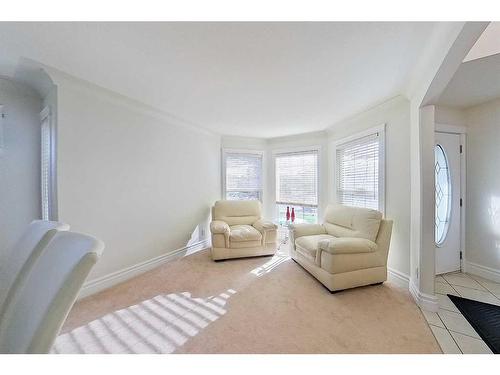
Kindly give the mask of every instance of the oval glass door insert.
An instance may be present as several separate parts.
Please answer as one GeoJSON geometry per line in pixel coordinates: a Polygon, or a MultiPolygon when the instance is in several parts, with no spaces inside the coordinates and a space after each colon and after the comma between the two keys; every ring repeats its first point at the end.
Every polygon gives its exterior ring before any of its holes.
{"type": "Polygon", "coordinates": [[[444,150],[441,145],[437,144],[435,147],[435,241],[437,246],[441,246],[445,241],[448,230],[450,220],[451,208],[451,182],[450,171],[447,158],[444,150]]]}

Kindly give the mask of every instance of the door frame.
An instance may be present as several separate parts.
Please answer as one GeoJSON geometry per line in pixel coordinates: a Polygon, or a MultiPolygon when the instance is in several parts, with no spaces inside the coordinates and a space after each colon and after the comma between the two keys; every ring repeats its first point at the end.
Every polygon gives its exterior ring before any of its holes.
{"type": "Polygon", "coordinates": [[[461,126],[437,123],[435,125],[435,132],[452,134],[456,134],[460,136],[461,153],[460,154],[460,198],[462,203],[460,209],[460,250],[461,254],[460,265],[460,271],[465,272],[466,270],[466,249],[465,245],[466,237],[466,174],[466,162],[467,142],[466,144],[467,136],[467,129],[465,126],[461,126]]]}

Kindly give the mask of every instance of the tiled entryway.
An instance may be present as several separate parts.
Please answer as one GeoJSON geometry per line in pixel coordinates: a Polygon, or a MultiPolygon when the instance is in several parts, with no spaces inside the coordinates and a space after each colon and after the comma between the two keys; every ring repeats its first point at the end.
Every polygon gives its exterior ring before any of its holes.
{"type": "Polygon", "coordinates": [[[500,284],[491,281],[478,276],[464,273],[450,273],[435,277],[435,290],[436,294],[439,299],[439,311],[435,313],[422,310],[425,317],[429,325],[442,349],[445,354],[491,354],[492,352],[448,297],[447,294],[455,295],[466,298],[500,306],[500,284]]]}

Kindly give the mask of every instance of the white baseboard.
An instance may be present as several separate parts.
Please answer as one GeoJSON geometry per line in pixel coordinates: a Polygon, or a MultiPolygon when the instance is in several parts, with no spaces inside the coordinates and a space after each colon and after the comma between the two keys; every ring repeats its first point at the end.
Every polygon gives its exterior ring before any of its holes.
{"type": "Polygon", "coordinates": [[[475,275],[480,276],[489,280],[491,280],[497,283],[500,283],[500,270],[467,261],[464,262],[465,268],[465,272],[475,275]]]}
{"type": "Polygon", "coordinates": [[[167,262],[180,258],[188,254],[205,249],[210,246],[210,240],[207,239],[162,255],[129,267],[95,279],[85,282],[79,294],[78,299],[86,297],[134,277],[167,262]]]}
{"type": "Polygon", "coordinates": [[[414,283],[410,279],[409,288],[411,294],[418,306],[425,310],[433,312],[437,312],[439,308],[438,298],[434,295],[423,293],[416,287],[414,283]]]}
{"type": "Polygon", "coordinates": [[[388,270],[388,280],[393,283],[400,287],[407,289],[409,289],[409,275],[403,273],[392,268],[388,267],[387,272],[388,270]]]}

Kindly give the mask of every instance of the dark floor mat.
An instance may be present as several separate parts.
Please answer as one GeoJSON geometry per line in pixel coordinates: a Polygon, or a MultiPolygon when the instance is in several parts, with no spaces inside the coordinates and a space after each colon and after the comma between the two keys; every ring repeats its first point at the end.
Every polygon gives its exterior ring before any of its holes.
{"type": "Polygon", "coordinates": [[[464,298],[448,294],[448,296],[475,330],[488,346],[494,354],[500,354],[500,306],[493,305],[464,298]]]}

